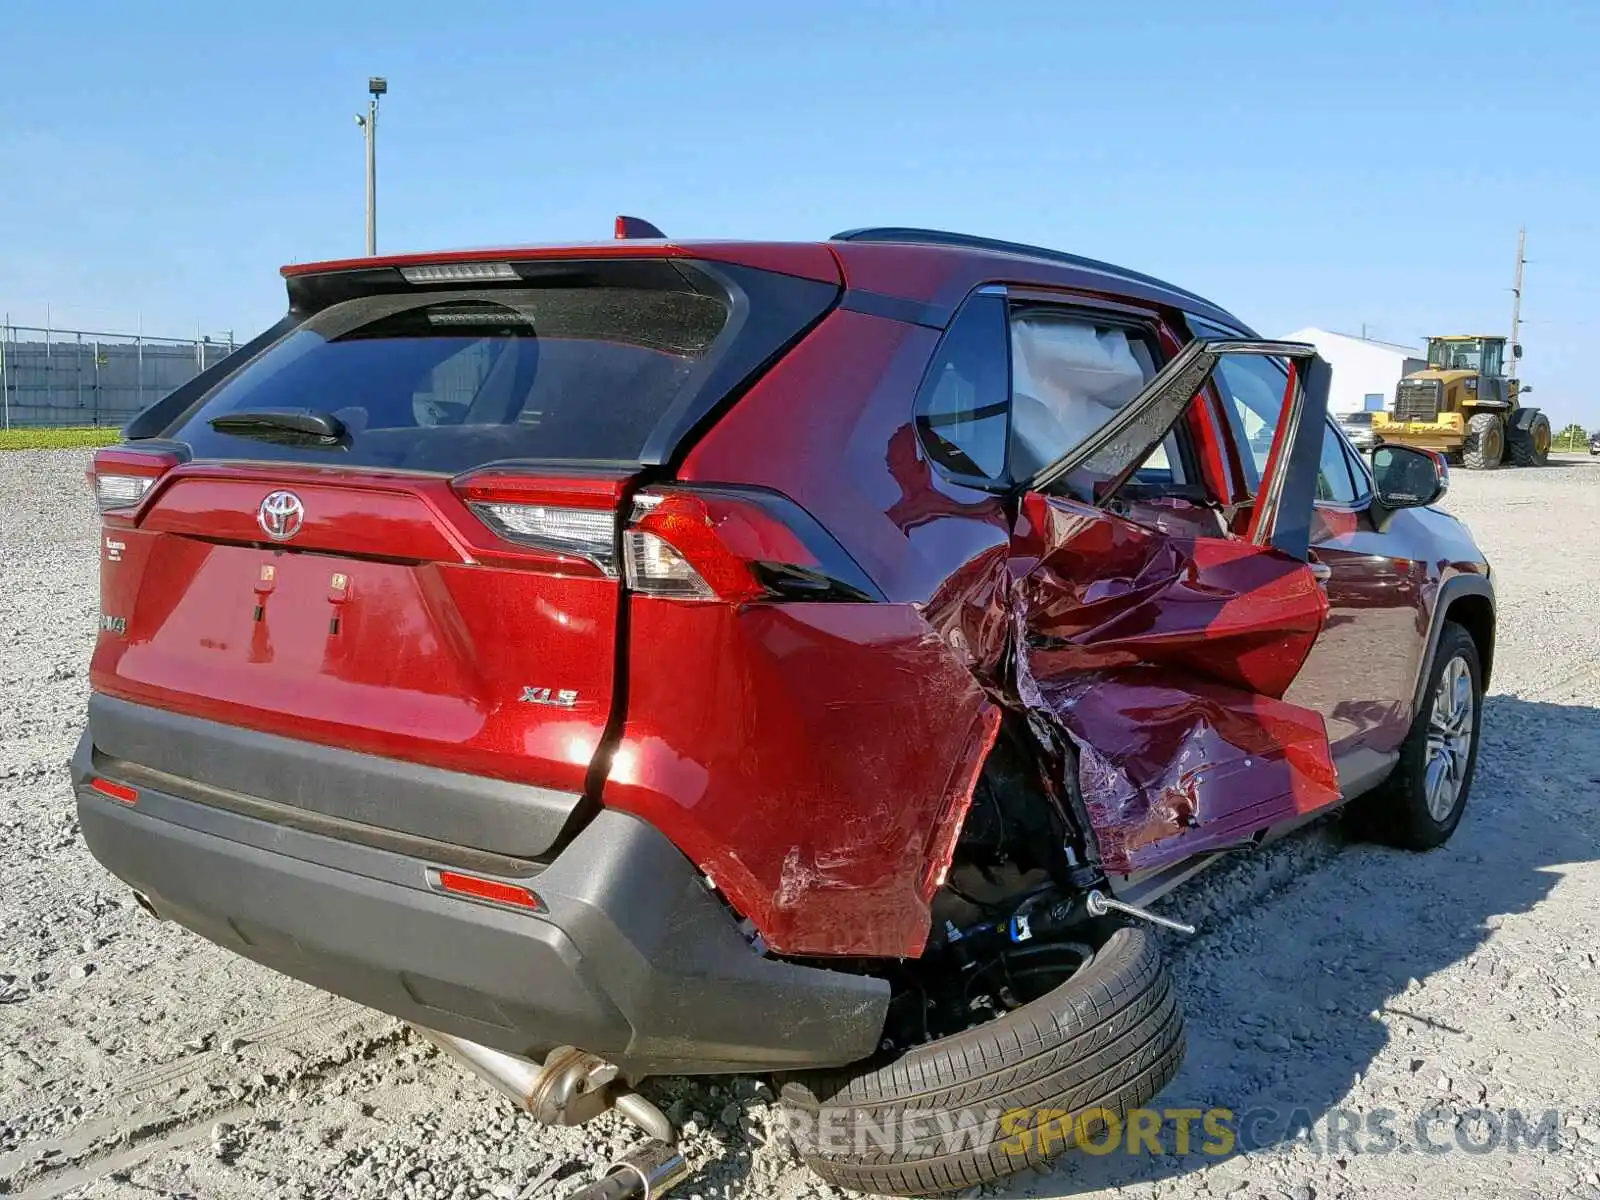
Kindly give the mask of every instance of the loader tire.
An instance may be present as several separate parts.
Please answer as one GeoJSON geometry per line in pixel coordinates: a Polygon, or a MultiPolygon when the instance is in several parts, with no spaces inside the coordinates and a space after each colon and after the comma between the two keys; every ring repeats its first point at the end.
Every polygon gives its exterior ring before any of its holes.
{"type": "Polygon", "coordinates": [[[1472,416],[1468,424],[1462,451],[1463,465],[1469,469],[1485,470],[1497,468],[1504,458],[1505,446],[1505,426],[1499,415],[1492,412],[1481,412],[1472,416]]]}
{"type": "Polygon", "coordinates": [[[1148,1103],[1176,1074],[1186,1048],[1182,1017],[1170,978],[1154,939],[1141,928],[1115,928],[1087,965],[1058,987],[1033,1001],[976,1027],[856,1067],[792,1075],[781,1081],[781,1096],[794,1145],[807,1165],[832,1185],[873,1193],[908,1196],[954,1191],[1000,1179],[1066,1151],[1078,1135],[1097,1147],[1125,1133],[1128,1112],[1148,1103]]]}
{"type": "Polygon", "coordinates": [[[1552,439],[1549,419],[1540,411],[1534,415],[1525,428],[1514,425],[1508,430],[1508,448],[1511,461],[1520,466],[1542,466],[1547,464],[1552,439]]]}

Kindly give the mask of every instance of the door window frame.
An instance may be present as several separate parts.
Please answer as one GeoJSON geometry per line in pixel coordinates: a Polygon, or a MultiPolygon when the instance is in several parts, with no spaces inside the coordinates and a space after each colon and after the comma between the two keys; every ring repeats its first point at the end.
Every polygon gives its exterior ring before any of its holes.
{"type": "Polygon", "coordinates": [[[1312,345],[1251,338],[1220,339],[1207,337],[1192,339],[1164,366],[1154,380],[1095,433],[1038,472],[1026,487],[1048,494],[1051,485],[1079,470],[1105,473],[1108,486],[1092,503],[1103,508],[1116,496],[1145,456],[1181,421],[1222,362],[1230,356],[1281,358],[1289,361],[1284,393],[1269,455],[1242,541],[1307,561],[1326,421],[1331,370],[1312,345]],[[1165,424],[1140,425],[1153,415],[1165,424]]]}

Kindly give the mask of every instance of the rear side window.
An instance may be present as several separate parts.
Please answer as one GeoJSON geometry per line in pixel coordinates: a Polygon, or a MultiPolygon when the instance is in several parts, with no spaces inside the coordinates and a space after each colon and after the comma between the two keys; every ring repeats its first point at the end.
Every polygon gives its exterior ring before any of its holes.
{"type": "Polygon", "coordinates": [[[1003,296],[979,295],[964,305],[939,347],[917,398],[916,419],[920,437],[929,456],[953,476],[986,481],[1005,480],[1010,406],[1006,302],[1003,296]]]}
{"type": "Polygon", "coordinates": [[[719,298],[685,290],[586,286],[389,294],[342,301],[318,313],[214,390],[170,436],[188,443],[197,457],[281,459],[343,465],[454,472],[506,458],[636,461],[658,422],[715,347],[728,321],[728,306],[719,298]],[[336,446],[292,434],[266,437],[216,431],[208,422],[224,414],[283,408],[308,409],[336,417],[345,432],[336,446]]]}

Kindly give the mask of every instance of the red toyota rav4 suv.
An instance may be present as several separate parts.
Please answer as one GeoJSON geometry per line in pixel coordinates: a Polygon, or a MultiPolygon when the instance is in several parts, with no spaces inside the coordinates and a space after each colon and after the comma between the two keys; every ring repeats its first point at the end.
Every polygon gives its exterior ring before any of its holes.
{"type": "Polygon", "coordinates": [[[1419,849],[1447,839],[1466,803],[1495,632],[1489,568],[1462,525],[1430,505],[1446,486],[1443,460],[1398,446],[1379,449],[1371,472],[1326,415],[1327,368],[1308,345],[1264,342],[1216,305],[1150,277],[1057,252],[931,231],[878,228],[811,244],[644,242],[361,259],[287,268],[288,316],[139,417],[91,469],[103,518],[102,613],[88,723],[74,766],[82,830],[93,852],[155,911],[257,961],[413,1022],[548,1121],[580,1121],[616,1101],[665,1138],[672,1132],[627,1084],[655,1073],[779,1072],[805,1158],[831,1181],[886,1193],[960,1188],[1036,1162],[1060,1137],[1016,1138],[1015,1113],[1076,1114],[1079,1130],[1156,1094],[1182,1059],[1182,1020],[1143,906],[1221,853],[1251,847],[1347,800],[1363,829],[1419,849]]]}

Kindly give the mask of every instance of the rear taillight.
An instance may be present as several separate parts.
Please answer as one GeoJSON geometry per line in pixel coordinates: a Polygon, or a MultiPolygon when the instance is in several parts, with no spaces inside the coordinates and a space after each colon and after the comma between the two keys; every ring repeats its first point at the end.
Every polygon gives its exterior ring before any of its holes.
{"type": "Polygon", "coordinates": [[[609,573],[614,573],[615,515],[609,511],[574,509],[545,505],[485,502],[470,504],[471,509],[495,532],[506,540],[588,559],[609,573]]]}
{"type": "Polygon", "coordinates": [[[624,564],[628,586],[639,594],[681,600],[742,603],[762,599],[871,601],[883,598],[858,565],[806,511],[778,493],[746,488],[661,488],[638,494],[623,540],[624,564]]]}
{"type": "Polygon", "coordinates": [[[456,479],[452,486],[471,511],[494,533],[507,542],[569,558],[587,561],[607,575],[616,575],[616,512],[623,482],[621,478],[583,478],[503,472],[478,472],[456,479]]]}
{"type": "Polygon", "coordinates": [[[102,450],[97,453],[87,473],[100,511],[104,513],[129,512],[137,508],[151,488],[160,477],[180,462],[176,455],[114,447],[102,450]]]}

